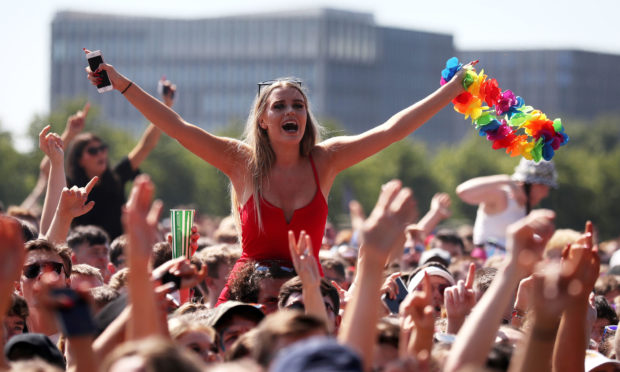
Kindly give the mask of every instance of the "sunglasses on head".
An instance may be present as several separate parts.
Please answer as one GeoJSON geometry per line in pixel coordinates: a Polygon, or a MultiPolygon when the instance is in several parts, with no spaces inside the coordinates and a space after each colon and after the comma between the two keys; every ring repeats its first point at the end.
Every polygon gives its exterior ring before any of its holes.
{"type": "Polygon", "coordinates": [[[102,144],[99,146],[88,147],[85,151],[90,155],[95,156],[100,152],[106,151],[108,147],[106,144],[102,144]]]}
{"type": "Polygon", "coordinates": [[[276,80],[268,80],[257,83],[258,87],[258,95],[260,95],[261,91],[263,88],[271,85],[277,82],[288,82],[296,84],[300,86],[301,88],[302,82],[303,81],[296,79],[278,79],[276,80]]]}
{"type": "Polygon", "coordinates": [[[38,277],[42,270],[46,272],[54,271],[59,275],[63,270],[63,264],[57,262],[47,261],[45,262],[39,262],[24,266],[23,270],[23,274],[26,278],[31,279],[38,277]]]}
{"type": "Polygon", "coordinates": [[[289,273],[294,273],[295,271],[294,267],[286,266],[281,264],[273,263],[261,263],[257,262],[254,267],[256,271],[261,272],[266,272],[274,270],[280,270],[289,273]]]}

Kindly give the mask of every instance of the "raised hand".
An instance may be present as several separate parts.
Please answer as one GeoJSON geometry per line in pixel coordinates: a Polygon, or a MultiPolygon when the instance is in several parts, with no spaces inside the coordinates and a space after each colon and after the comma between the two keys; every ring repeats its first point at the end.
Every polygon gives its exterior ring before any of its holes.
{"type": "Polygon", "coordinates": [[[385,294],[391,299],[395,299],[398,295],[399,291],[399,287],[396,281],[401,275],[399,271],[388,276],[383,283],[380,291],[381,295],[385,294]]]}
{"type": "Polygon", "coordinates": [[[39,147],[50,159],[53,164],[58,164],[62,165],[64,161],[63,141],[58,134],[54,133],[50,133],[51,126],[47,124],[39,134],[39,147]]]}
{"type": "Polygon", "coordinates": [[[154,186],[149,177],[143,174],[137,177],[134,182],[130,197],[123,211],[122,222],[128,238],[128,246],[125,253],[131,274],[128,285],[130,302],[132,302],[131,317],[127,327],[129,339],[138,339],[155,335],[166,336],[167,330],[165,319],[165,312],[160,312],[156,295],[153,291],[153,285],[150,274],[150,261],[157,222],[163,207],[162,201],[156,201],[151,204],[154,193],[154,186]]]}
{"type": "Polygon", "coordinates": [[[518,276],[525,277],[531,274],[534,268],[535,264],[541,260],[543,251],[547,242],[553,234],[555,229],[554,225],[555,213],[550,210],[541,210],[533,211],[526,217],[508,226],[507,231],[507,249],[510,253],[510,262],[515,265],[514,267],[517,271],[518,276]]]}
{"type": "Polygon", "coordinates": [[[422,291],[416,290],[408,294],[407,296],[400,305],[399,316],[401,320],[401,325],[406,329],[414,327],[432,332],[434,329],[434,310],[432,306],[432,298],[433,300],[432,287],[428,274],[425,273],[422,282],[422,291]]]}
{"type": "Polygon", "coordinates": [[[319,287],[321,278],[316,260],[313,254],[312,245],[309,235],[302,231],[300,233],[299,240],[295,241],[294,232],[289,230],[288,234],[289,248],[296,273],[300,278],[304,286],[315,287],[319,287]]]}
{"type": "Polygon", "coordinates": [[[456,334],[465,320],[465,317],[469,314],[476,303],[475,292],[473,288],[475,273],[475,263],[470,263],[468,273],[465,281],[459,280],[456,285],[446,288],[444,294],[444,304],[446,309],[448,321],[448,333],[456,334]]]}
{"type": "Polygon", "coordinates": [[[354,231],[361,230],[364,221],[366,217],[363,207],[357,200],[353,200],[349,202],[349,211],[351,222],[351,226],[354,231]]]}
{"type": "Polygon", "coordinates": [[[446,193],[436,193],[431,200],[431,204],[430,209],[439,215],[443,220],[448,218],[453,214],[450,208],[451,202],[450,196],[446,193]]]}
{"type": "MultiPolygon", "coordinates": [[[[432,305],[432,288],[428,274],[425,274],[422,281],[422,291],[417,290],[408,294],[401,304],[399,312],[399,317],[401,325],[402,338],[402,342],[407,342],[406,347],[406,354],[416,356],[423,351],[430,353],[432,345],[432,339],[434,331],[434,311],[432,305]],[[406,341],[407,336],[410,336],[409,341],[406,341]]],[[[405,353],[404,346],[400,353],[405,353]]]]}
{"type": "Polygon", "coordinates": [[[123,222],[125,230],[129,238],[129,248],[128,256],[135,257],[144,262],[148,262],[151,255],[155,235],[156,237],[157,222],[164,204],[160,201],[156,201],[151,205],[154,193],[154,186],[150,179],[147,175],[141,175],[136,178],[129,199],[123,213],[123,222]]]}
{"type": "Polygon", "coordinates": [[[475,72],[475,66],[479,61],[480,60],[476,60],[468,63],[461,68],[450,81],[450,82],[454,82],[462,87],[464,87],[463,86],[462,82],[465,76],[466,72],[470,70],[474,70],[475,72]]]}
{"type": "Polygon", "coordinates": [[[83,131],[85,124],[85,120],[88,114],[90,107],[90,103],[86,102],[83,108],[72,115],[68,118],[66,124],[65,131],[70,138],[72,138],[83,131]]]}
{"type": "MultiPolygon", "coordinates": [[[[93,72],[88,65],[85,69],[87,73],[87,77],[91,82],[95,86],[101,83],[101,78],[98,74],[102,71],[106,71],[109,79],[112,84],[113,88],[120,91],[124,90],[129,85],[130,81],[122,75],[116,71],[114,67],[109,64],[103,63],[93,72]]],[[[84,48],[84,52],[87,54],[91,52],[90,50],[84,48]]]]}
{"type": "Polygon", "coordinates": [[[405,229],[408,224],[412,222],[416,208],[411,189],[403,188],[401,182],[397,180],[393,180],[382,186],[382,191],[375,207],[368,218],[364,223],[362,228],[364,244],[360,247],[360,256],[365,256],[383,266],[391,252],[396,248],[402,248],[405,238],[405,229]]]}
{"type": "Polygon", "coordinates": [[[165,87],[169,87],[166,90],[165,88],[166,94],[162,94],[162,98],[167,107],[171,107],[171,109],[174,104],[174,99],[177,88],[176,84],[174,84],[168,80],[164,81],[160,83],[165,87]]]}
{"type": "Polygon", "coordinates": [[[520,281],[517,292],[515,301],[513,306],[514,312],[511,320],[511,324],[516,327],[521,327],[522,323],[522,319],[525,314],[530,310],[531,306],[531,301],[533,294],[534,288],[534,275],[531,275],[520,281]]]}
{"type": "Polygon", "coordinates": [[[566,276],[570,279],[567,290],[570,295],[578,300],[586,301],[594,286],[599,275],[600,265],[600,259],[598,253],[598,247],[593,244],[593,226],[591,222],[587,220],[584,234],[574,243],[565,248],[562,254],[562,275],[566,276]]]}
{"type": "Polygon", "coordinates": [[[89,212],[94,206],[95,202],[91,201],[87,202],[90,193],[99,180],[99,177],[94,176],[85,187],[80,187],[74,186],[70,189],[65,187],[62,192],[61,195],[57,210],[60,215],[69,217],[70,218],[76,218],[89,212]]]}
{"type": "Polygon", "coordinates": [[[340,303],[340,307],[341,311],[345,310],[348,303],[351,299],[351,290],[348,291],[342,288],[337,282],[332,280],[331,283],[336,289],[338,292],[340,303]]]}

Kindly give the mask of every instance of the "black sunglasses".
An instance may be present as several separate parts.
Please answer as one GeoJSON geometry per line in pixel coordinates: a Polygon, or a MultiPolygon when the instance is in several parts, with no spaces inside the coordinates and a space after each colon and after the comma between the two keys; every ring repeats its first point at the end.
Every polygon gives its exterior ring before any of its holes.
{"type": "Polygon", "coordinates": [[[101,144],[100,146],[88,147],[85,151],[90,155],[95,156],[100,152],[107,150],[108,146],[105,144],[101,144]]]}
{"type": "Polygon", "coordinates": [[[302,81],[298,79],[278,79],[276,80],[268,80],[257,83],[258,87],[258,95],[260,95],[261,91],[263,88],[271,85],[277,82],[288,82],[296,84],[300,86],[301,88],[302,84],[302,81]]]}
{"type": "Polygon", "coordinates": [[[63,271],[64,265],[61,263],[50,261],[43,262],[39,262],[24,266],[23,270],[23,274],[26,278],[31,279],[38,277],[42,270],[45,271],[55,271],[58,275],[63,271]]]}

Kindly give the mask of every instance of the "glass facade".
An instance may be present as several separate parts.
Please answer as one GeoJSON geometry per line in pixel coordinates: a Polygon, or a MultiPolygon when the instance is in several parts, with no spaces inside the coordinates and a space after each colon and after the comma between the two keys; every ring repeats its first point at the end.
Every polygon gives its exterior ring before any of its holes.
{"type": "MultiPolygon", "coordinates": [[[[388,28],[377,26],[371,14],[329,9],[317,9],[301,12],[274,13],[193,20],[117,16],[68,12],[57,13],[52,24],[52,61],[51,108],[56,107],[62,100],[85,94],[93,102],[101,106],[108,122],[140,132],[144,126],[145,119],[117,93],[98,94],[84,77],[85,59],[81,48],[100,49],[105,59],[149,92],[155,93],[158,79],[163,75],[177,84],[179,93],[175,108],[185,119],[206,129],[222,127],[234,120],[245,120],[256,93],[256,82],[280,77],[291,76],[301,78],[309,93],[313,110],[319,119],[337,120],[351,133],[357,133],[387,120],[390,116],[437,89],[439,72],[446,59],[455,54],[451,35],[388,28]]],[[[421,130],[422,138],[432,142],[458,140],[467,127],[448,107],[421,130]]]]}

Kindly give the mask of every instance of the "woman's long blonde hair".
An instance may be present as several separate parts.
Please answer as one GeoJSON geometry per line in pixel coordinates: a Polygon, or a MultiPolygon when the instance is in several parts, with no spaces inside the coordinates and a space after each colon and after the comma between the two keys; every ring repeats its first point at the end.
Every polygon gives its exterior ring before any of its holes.
{"type": "MultiPolygon", "coordinates": [[[[269,96],[275,89],[283,87],[292,87],[298,90],[303,97],[306,106],[307,120],[304,134],[300,143],[300,155],[304,157],[308,156],[315,145],[321,141],[322,128],[318,123],[311,112],[307,96],[300,84],[290,78],[281,78],[260,90],[259,94],[255,99],[248,117],[242,140],[251,148],[251,159],[248,166],[252,175],[253,193],[253,201],[256,213],[259,229],[263,229],[260,205],[263,188],[263,183],[276,160],[276,156],[271,146],[267,131],[259,126],[259,121],[267,106],[269,96]]],[[[241,224],[239,211],[241,205],[234,189],[231,184],[231,208],[239,233],[241,233],[241,224]]]]}

